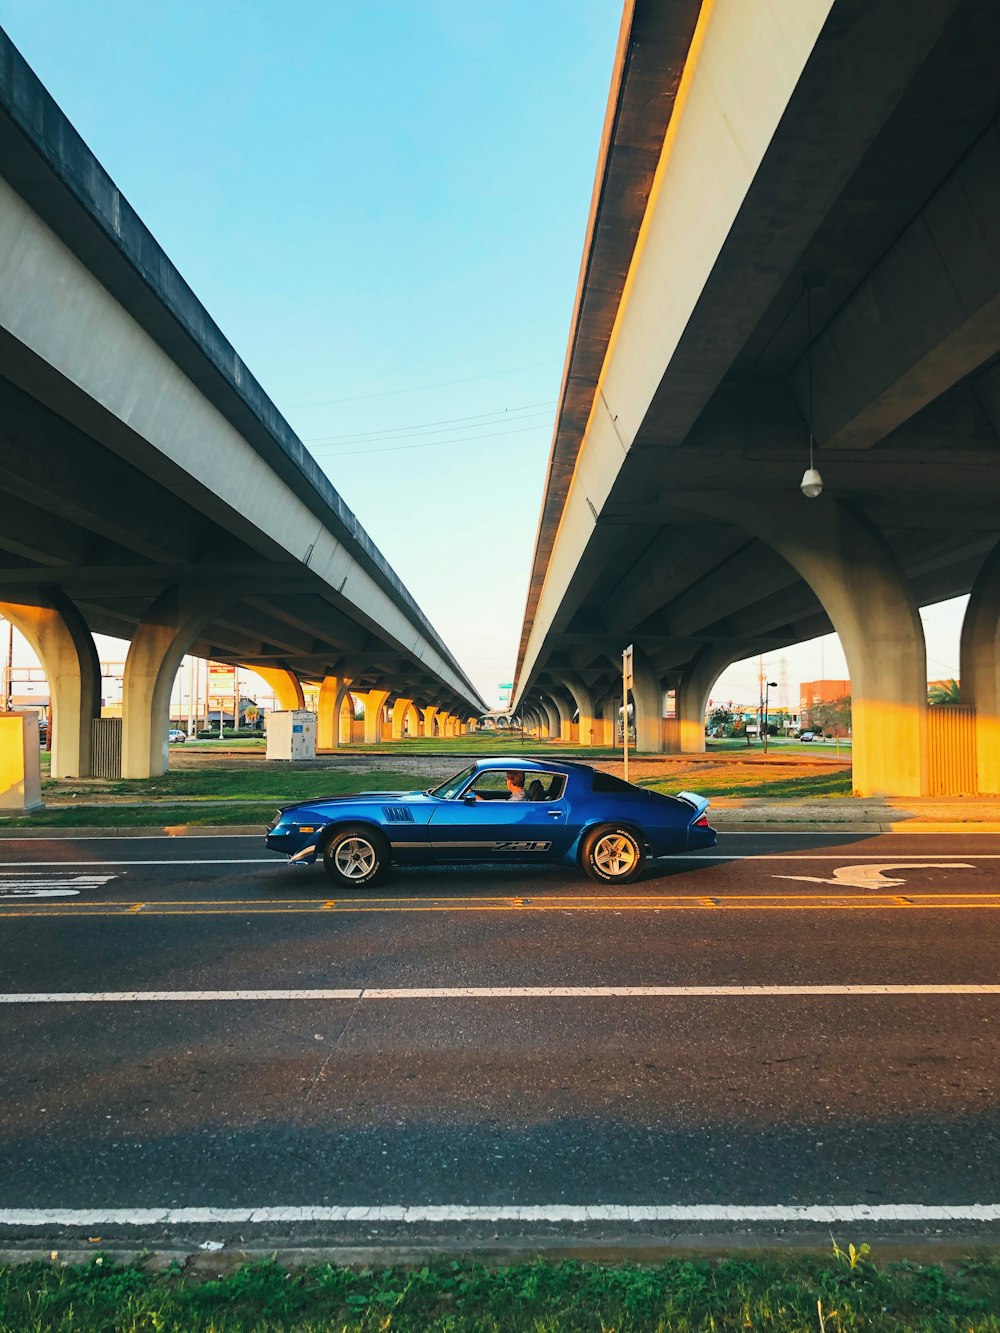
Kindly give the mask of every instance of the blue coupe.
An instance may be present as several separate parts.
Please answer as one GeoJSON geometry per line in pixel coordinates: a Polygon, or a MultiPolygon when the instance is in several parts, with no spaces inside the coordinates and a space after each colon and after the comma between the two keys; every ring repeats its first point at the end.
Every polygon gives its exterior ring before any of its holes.
{"type": "Polygon", "coordinates": [[[579,763],[492,757],[469,766],[442,784],[425,792],[372,792],[302,801],[281,808],[266,833],[266,847],[308,865],[321,856],[329,876],[341,887],[360,887],[374,882],[391,864],[495,862],[580,864],[592,879],[623,885],[637,878],[646,859],[713,846],[717,839],[706,814],[708,799],[686,792],[666,797],[579,763]]]}

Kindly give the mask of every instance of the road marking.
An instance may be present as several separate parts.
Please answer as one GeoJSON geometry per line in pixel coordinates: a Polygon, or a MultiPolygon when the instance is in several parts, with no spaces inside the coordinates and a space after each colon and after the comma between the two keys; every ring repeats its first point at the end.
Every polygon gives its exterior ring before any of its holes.
{"type": "Polygon", "coordinates": [[[0,993],[0,1005],[180,1002],[235,1002],[406,1001],[430,999],[484,999],[723,998],[856,996],[871,997],[1000,995],[1000,984],[912,984],[729,985],[707,986],[611,986],[444,987],[299,989],[258,989],[187,991],[135,991],[0,993]]]}
{"type": "Polygon", "coordinates": [[[0,899],[76,897],[84,890],[101,887],[117,878],[116,874],[59,876],[47,873],[33,877],[23,872],[17,873],[6,870],[0,872],[0,899]]]}
{"type": "Polygon", "coordinates": [[[8,911],[0,907],[0,919],[31,917],[63,918],[108,917],[112,919],[181,916],[325,915],[463,913],[588,913],[745,912],[888,911],[991,911],[1000,910],[1000,893],[962,892],[956,889],[948,893],[872,894],[831,894],[707,895],[586,898],[551,894],[534,898],[480,898],[310,899],[164,899],[81,901],[43,906],[11,903],[8,911]]]}
{"type": "Polygon", "coordinates": [[[847,887],[876,888],[886,888],[906,884],[906,878],[886,876],[884,872],[895,870],[942,869],[959,869],[970,870],[976,868],[968,863],[933,862],[919,862],[871,863],[853,866],[841,866],[833,870],[833,878],[826,878],[809,876],[777,875],[772,877],[790,880],[847,887]]]}
{"type": "Polygon", "coordinates": [[[64,1209],[18,1208],[0,1209],[0,1227],[72,1227],[319,1222],[363,1223],[532,1222],[572,1223],[607,1222],[775,1223],[834,1224],[858,1222],[901,1223],[1000,1222],[1000,1203],[947,1204],[943,1205],[891,1204],[804,1205],[626,1204],[599,1203],[583,1205],[548,1204],[532,1205],[385,1205],[115,1208],[64,1209]]]}
{"type": "Polygon", "coordinates": [[[108,860],[99,858],[81,861],[19,861],[6,863],[6,868],[66,868],[120,866],[159,866],[163,867],[213,865],[270,865],[278,869],[282,866],[275,856],[265,858],[191,859],[187,860],[164,859],[152,860],[108,860]]]}

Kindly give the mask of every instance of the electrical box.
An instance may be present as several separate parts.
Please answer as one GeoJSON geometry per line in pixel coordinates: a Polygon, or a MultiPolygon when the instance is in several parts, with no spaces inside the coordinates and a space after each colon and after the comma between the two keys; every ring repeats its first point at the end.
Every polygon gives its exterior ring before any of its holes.
{"type": "Polygon", "coordinates": [[[308,760],[316,758],[317,714],[306,710],[273,711],[267,716],[266,733],[266,759],[271,760],[308,760]]]}
{"type": "Polygon", "coordinates": [[[7,813],[19,813],[33,810],[42,807],[40,779],[39,736],[38,717],[33,713],[2,712],[0,716],[0,809],[7,813]]]}

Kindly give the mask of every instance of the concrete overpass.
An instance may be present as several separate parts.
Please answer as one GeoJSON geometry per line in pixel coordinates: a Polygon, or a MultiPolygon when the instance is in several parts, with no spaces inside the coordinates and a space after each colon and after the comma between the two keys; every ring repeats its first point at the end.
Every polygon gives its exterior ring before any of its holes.
{"type": "Polygon", "coordinates": [[[26,635],[45,665],[54,701],[54,776],[86,775],[91,766],[91,723],[99,707],[99,670],[92,631],[131,639],[124,681],[122,775],[140,777],[164,771],[170,687],[184,652],[247,666],[267,676],[283,707],[301,706],[303,681],[320,682],[319,745],[337,745],[341,704],[349,690],[366,696],[367,739],[379,740],[383,708],[393,706],[394,732],[411,709],[422,708],[424,725],[446,735],[486,708],[472,684],[374,544],[103,169],[7,38],[0,32],[0,607],[26,635]]]}
{"type": "Polygon", "coordinates": [[[915,795],[937,789],[1000,792],[1000,14],[994,0],[691,0],[629,0],[623,16],[520,645],[514,700],[551,731],[579,713],[581,736],[606,741],[620,705],[620,651],[636,643],[635,708],[641,749],[702,750],[705,701],[719,675],[731,662],[837,630],[848,660],[854,703],[854,781],[859,793],[915,795]],[[924,643],[918,607],[973,590],[960,651],[963,709],[927,711],[924,643]],[[812,426],[824,489],[815,500],[799,494],[812,426]],[[663,719],[664,691],[675,690],[677,718],[663,719]]]}

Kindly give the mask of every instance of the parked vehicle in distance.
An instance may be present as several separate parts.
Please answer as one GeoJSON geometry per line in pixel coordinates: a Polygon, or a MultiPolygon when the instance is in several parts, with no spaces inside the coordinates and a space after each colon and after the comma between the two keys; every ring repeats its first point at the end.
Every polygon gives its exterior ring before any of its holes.
{"type": "Polygon", "coordinates": [[[808,731],[803,731],[797,734],[797,739],[804,742],[812,742],[815,738],[815,733],[812,731],[806,730],[808,731]]]}
{"type": "Polygon", "coordinates": [[[339,886],[362,887],[375,881],[393,864],[512,862],[522,864],[554,863],[581,866],[592,879],[621,885],[636,879],[648,859],[713,846],[718,839],[707,818],[708,799],[686,792],[666,797],[579,763],[515,758],[487,758],[467,767],[437,787],[424,792],[374,792],[305,800],[281,807],[266,832],[266,848],[287,855],[292,862],[310,864],[321,858],[329,875],[339,886]]]}
{"type": "Polygon", "coordinates": [[[172,728],[168,731],[168,743],[185,743],[188,735],[182,729],[172,728]]]}

